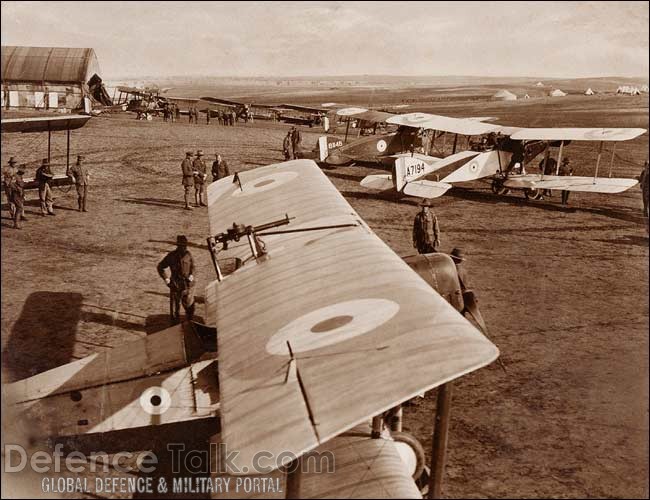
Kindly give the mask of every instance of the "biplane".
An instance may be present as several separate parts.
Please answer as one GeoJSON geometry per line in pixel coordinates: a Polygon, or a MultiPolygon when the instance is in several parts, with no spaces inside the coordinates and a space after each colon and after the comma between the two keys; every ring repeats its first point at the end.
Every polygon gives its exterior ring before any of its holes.
{"type": "MultiPolygon", "coordinates": [[[[598,177],[603,143],[631,140],[646,132],[643,128],[572,128],[540,129],[502,126],[483,122],[489,118],[460,119],[422,113],[411,113],[388,118],[387,122],[403,127],[424,131],[433,131],[431,147],[436,148],[435,140],[453,134],[452,155],[440,158],[415,152],[397,155],[390,175],[369,175],[360,182],[364,187],[380,190],[393,190],[407,195],[428,198],[434,198],[442,195],[455,184],[488,177],[492,178],[492,190],[498,194],[505,194],[510,189],[523,189],[527,198],[538,199],[542,190],[558,190],[609,193],[621,192],[635,185],[637,180],[611,177],[614,155],[613,150],[608,178],[598,177]],[[599,141],[598,153],[594,177],[565,176],[525,173],[525,166],[543,152],[547,162],[551,147],[559,147],[557,164],[559,169],[563,147],[573,141],[599,141]],[[468,149],[457,153],[458,136],[466,136],[468,149]],[[472,136],[483,136],[480,141],[471,143],[472,136]],[[428,179],[433,173],[437,180],[428,179]]],[[[440,153],[444,154],[444,145],[440,153]]]]}
{"type": "Polygon", "coordinates": [[[160,95],[170,89],[160,89],[157,87],[143,87],[145,88],[120,86],[115,89],[120,94],[113,99],[113,106],[122,106],[122,110],[126,106],[125,111],[137,113],[139,117],[151,121],[152,117],[162,111],[167,100],[160,95]]]}
{"type": "MultiPolygon", "coordinates": [[[[216,278],[205,287],[205,325],[186,322],[137,341],[4,386],[3,397],[34,431],[40,425],[48,435],[64,436],[152,426],[219,416],[221,425],[211,440],[239,453],[220,474],[241,475],[261,474],[255,457],[287,457],[296,465],[312,450],[334,454],[336,467],[332,475],[287,467],[285,497],[417,498],[422,496],[414,479],[421,471],[417,460],[404,461],[403,454],[415,457],[414,447],[387,430],[383,416],[413,397],[438,386],[438,412],[444,412],[435,427],[434,444],[435,467],[431,473],[431,486],[438,494],[444,460],[451,382],[496,360],[499,350],[459,312],[458,281],[442,279],[452,263],[445,255],[413,264],[446,290],[439,293],[381,241],[346,201],[312,160],[295,160],[240,173],[214,182],[208,188],[210,230],[207,242],[216,278]]],[[[264,476],[282,476],[284,462],[267,460],[264,476]]]]}
{"type": "MultiPolygon", "coordinates": [[[[78,115],[73,114],[69,115],[46,116],[2,119],[1,124],[2,133],[35,133],[48,132],[47,160],[51,163],[51,158],[52,132],[59,131],[66,131],[66,174],[55,174],[51,181],[51,186],[64,186],[72,183],[72,179],[67,175],[70,165],[70,137],[71,131],[83,127],[92,117],[88,115],[78,115]]],[[[24,179],[24,189],[36,189],[38,185],[33,177],[26,176],[24,179]]]]}

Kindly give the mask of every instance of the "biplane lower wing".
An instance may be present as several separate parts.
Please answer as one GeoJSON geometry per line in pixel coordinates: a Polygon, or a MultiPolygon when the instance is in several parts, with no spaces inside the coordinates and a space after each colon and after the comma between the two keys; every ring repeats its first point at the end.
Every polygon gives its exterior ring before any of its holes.
{"type": "Polygon", "coordinates": [[[33,424],[30,431],[38,435],[72,435],[110,431],[212,417],[216,415],[218,408],[218,392],[217,373],[214,359],[200,360],[209,348],[189,324],[175,326],[146,337],[38,374],[2,387],[3,400],[11,410],[33,424]]]}
{"type": "Polygon", "coordinates": [[[566,176],[562,176],[534,174],[529,174],[521,176],[511,176],[503,182],[504,186],[510,188],[545,189],[546,190],[561,190],[581,192],[590,192],[612,194],[620,193],[638,184],[637,179],[598,177],[566,176]]]}
{"type": "Polygon", "coordinates": [[[289,216],[293,218],[287,230],[301,229],[297,232],[268,235],[259,234],[267,251],[263,257],[251,260],[248,242],[233,243],[218,256],[250,260],[244,266],[206,288],[206,312],[210,324],[216,324],[218,333],[222,436],[229,449],[239,452],[234,473],[253,472],[255,455],[263,450],[275,456],[285,452],[297,457],[367,419],[432,388],[491,363],[498,355],[498,349],[441,297],[373,233],[312,160],[295,160],[241,173],[235,184],[232,177],[221,179],[208,187],[210,228],[213,236],[225,231],[234,224],[258,225],[289,216]]]}
{"type": "MultiPolygon", "coordinates": [[[[300,487],[300,498],[334,499],[338,498],[357,499],[423,498],[400,454],[399,447],[402,443],[396,443],[388,435],[373,440],[369,423],[365,422],[314,449],[314,456],[306,456],[307,467],[301,472],[300,487]]],[[[230,498],[258,498],[260,493],[246,491],[242,488],[229,492],[230,498]]],[[[256,476],[285,484],[285,472],[276,469],[272,473],[256,476]]],[[[264,492],[264,497],[282,499],[287,497],[287,490],[281,487],[279,491],[264,492]]],[[[221,435],[212,438],[211,443],[221,443],[221,435]]],[[[216,473],[213,477],[228,477],[216,473]]]]}
{"type": "Polygon", "coordinates": [[[415,197],[430,199],[439,197],[445,194],[452,186],[451,184],[441,182],[425,180],[415,180],[417,181],[412,181],[406,184],[403,189],[404,194],[415,197]]]}
{"type": "Polygon", "coordinates": [[[364,177],[360,184],[364,187],[369,189],[383,191],[393,189],[395,187],[393,182],[392,175],[388,174],[375,174],[364,177]]]}

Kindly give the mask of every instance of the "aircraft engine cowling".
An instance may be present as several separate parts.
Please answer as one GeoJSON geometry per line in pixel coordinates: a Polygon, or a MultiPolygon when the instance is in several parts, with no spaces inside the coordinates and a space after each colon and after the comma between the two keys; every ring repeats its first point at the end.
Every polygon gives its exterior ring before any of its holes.
{"type": "Polygon", "coordinates": [[[464,304],[463,297],[455,265],[452,259],[447,254],[441,253],[431,253],[404,257],[404,261],[414,270],[433,288],[451,304],[454,308],[460,312],[464,311],[464,304]]]}

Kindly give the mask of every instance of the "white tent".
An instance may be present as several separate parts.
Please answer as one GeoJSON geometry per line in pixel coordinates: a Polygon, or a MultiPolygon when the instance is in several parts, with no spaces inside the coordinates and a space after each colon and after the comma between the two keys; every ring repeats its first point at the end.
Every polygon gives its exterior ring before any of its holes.
{"type": "Polygon", "coordinates": [[[538,87],[542,87],[544,86],[542,82],[537,82],[536,85],[538,87]]]}
{"type": "Polygon", "coordinates": [[[588,88],[584,93],[584,95],[594,95],[594,91],[590,88],[588,88]]]}
{"type": "Polygon", "coordinates": [[[494,94],[493,97],[494,99],[503,100],[517,100],[517,96],[511,92],[507,90],[500,90],[494,94]]]}
{"type": "Polygon", "coordinates": [[[552,97],[562,97],[567,95],[568,94],[564,92],[559,89],[556,89],[549,93],[549,95],[552,97]]]}
{"type": "Polygon", "coordinates": [[[627,86],[619,86],[616,92],[618,94],[635,95],[639,95],[640,93],[639,89],[637,87],[629,86],[625,85],[627,86]]]}
{"type": "Polygon", "coordinates": [[[649,92],[649,88],[648,85],[642,85],[639,90],[643,93],[647,93],[649,92]]]}
{"type": "Polygon", "coordinates": [[[530,99],[530,97],[528,93],[526,93],[524,97],[524,99],[530,99]]]}

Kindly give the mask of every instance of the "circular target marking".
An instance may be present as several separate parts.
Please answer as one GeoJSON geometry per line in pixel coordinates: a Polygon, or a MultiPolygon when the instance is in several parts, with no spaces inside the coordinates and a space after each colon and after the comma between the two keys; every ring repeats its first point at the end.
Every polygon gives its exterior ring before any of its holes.
{"type": "Polygon", "coordinates": [[[386,151],[387,147],[387,144],[385,140],[381,139],[376,143],[376,147],[379,152],[383,152],[386,151]]]}
{"type": "Polygon", "coordinates": [[[140,397],[140,404],[146,413],[153,415],[160,415],[167,411],[171,405],[171,397],[168,391],[161,387],[150,387],[143,392],[140,397]]]}
{"type": "Polygon", "coordinates": [[[478,170],[478,163],[476,162],[471,162],[469,166],[470,171],[475,172],[478,170]]]}
{"type": "Polygon", "coordinates": [[[410,113],[412,114],[408,114],[401,117],[404,122],[407,123],[417,124],[425,122],[429,120],[430,116],[422,113],[410,113]]]}
{"type": "Polygon", "coordinates": [[[241,189],[236,185],[231,195],[234,197],[253,195],[265,191],[274,189],[293,180],[298,176],[298,172],[292,171],[280,172],[274,173],[243,183],[241,189]]]}
{"type": "Polygon", "coordinates": [[[289,355],[287,341],[291,344],[291,348],[294,353],[305,352],[342,342],[369,332],[387,322],[397,314],[400,308],[397,303],[387,299],[358,299],[338,303],[317,309],[290,322],[275,333],[266,344],[266,350],[269,354],[278,355],[289,355]]]}

